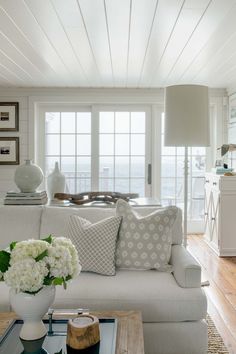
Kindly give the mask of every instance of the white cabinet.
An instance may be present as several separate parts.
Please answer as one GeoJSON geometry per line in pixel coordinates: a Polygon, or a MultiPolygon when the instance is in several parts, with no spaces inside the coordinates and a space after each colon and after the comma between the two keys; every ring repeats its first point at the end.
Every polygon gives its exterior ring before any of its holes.
{"type": "Polygon", "coordinates": [[[225,176],[208,173],[207,172],[205,182],[205,239],[210,246],[214,249],[219,256],[236,256],[236,176],[225,176]]]}

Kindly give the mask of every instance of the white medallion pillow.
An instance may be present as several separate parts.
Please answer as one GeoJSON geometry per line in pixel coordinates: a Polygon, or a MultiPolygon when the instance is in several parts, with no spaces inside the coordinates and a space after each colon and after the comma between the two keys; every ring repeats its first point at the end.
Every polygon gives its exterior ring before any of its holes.
{"type": "Polygon", "coordinates": [[[106,275],[115,275],[115,258],[116,244],[121,218],[119,217],[110,217],[93,224],[89,221],[76,215],[71,215],[69,219],[68,228],[68,236],[71,240],[77,249],[80,261],[82,267],[82,271],[88,271],[106,275]]]}
{"type": "Polygon", "coordinates": [[[170,259],[172,242],[171,229],[177,216],[178,208],[173,206],[158,209],[146,216],[140,216],[128,203],[123,200],[118,200],[116,208],[116,215],[122,217],[122,220],[118,238],[116,254],[116,264],[118,268],[147,270],[148,269],[155,269],[161,271],[171,271],[172,267],[168,264],[170,259]]]}

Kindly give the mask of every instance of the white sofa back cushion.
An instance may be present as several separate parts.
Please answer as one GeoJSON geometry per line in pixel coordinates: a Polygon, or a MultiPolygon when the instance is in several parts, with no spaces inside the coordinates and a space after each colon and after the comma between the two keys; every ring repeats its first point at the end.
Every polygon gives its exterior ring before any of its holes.
{"type": "Polygon", "coordinates": [[[85,207],[81,208],[61,207],[50,207],[45,206],[42,215],[41,227],[40,232],[40,236],[41,238],[49,234],[52,234],[57,237],[62,236],[67,237],[67,229],[70,215],[76,215],[88,220],[92,223],[95,223],[103,219],[111,216],[115,216],[115,210],[111,208],[97,208],[91,207],[93,208],[85,207]]]}
{"type": "MultiPolygon", "coordinates": [[[[66,207],[62,207],[45,206],[43,209],[40,232],[40,236],[41,238],[51,233],[55,236],[67,236],[67,227],[69,220],[70,215],[77,215],[88,220],[92,223],[95,223],[103,219],[108,217],[115,216],[115,208],[106,208],[102,207],[98,208],[94,207],[86,207],[76,208],[66,207]]],[[[177,217],[173,227],[172,242],[174,244],[182,244],[182,214],[181,209],[178,209],[177,217]]],[[[143,216],[147,215],[157,209],[156,207],[137,207],[138,213],[143,216]]]]}
{"type": "Polygon", "coordinates": [[[6,248],[12,241],[20,241],[31,238],[39,238],[40,222],[41,222],[42,206],[21,206],[0,206],[0,249],[6,248]]]}

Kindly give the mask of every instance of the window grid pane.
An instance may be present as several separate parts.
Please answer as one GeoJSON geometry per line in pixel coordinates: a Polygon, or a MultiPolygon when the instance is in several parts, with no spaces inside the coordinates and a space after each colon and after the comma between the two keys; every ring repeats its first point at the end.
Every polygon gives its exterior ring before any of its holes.
{"type": "Polygon", "coordinates": [[[114,112],[100,112],[99,121],[99,138],[100,142],[99,159],[99,188],[104,191],[109,190],[124,193],[137,193],[141,196],[145,196],[145,144],[146,138],[145,134],[146,128],[146,117],[145,112],[133,112],[129,111],[123,112],[116,111],[114,112]]]}
{"type": "Polygon", "coordinates": [[[58,161],[61,171],[66,175],[66,187],[69,193],[77,193],[91,190],[91,112],[46,112],[45,117],[45,174],[48,175],[53,170],[55,162],[58,161]]]}

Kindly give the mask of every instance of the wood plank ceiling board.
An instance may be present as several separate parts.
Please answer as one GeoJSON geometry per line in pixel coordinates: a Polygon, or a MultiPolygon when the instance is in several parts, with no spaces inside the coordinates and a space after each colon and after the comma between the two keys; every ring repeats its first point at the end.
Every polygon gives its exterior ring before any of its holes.
{"type": "Polygon", "coordinates": [[[39,1],[31,0],[25,0],[25,2],[28,6],[34,15],[42,29],[47,35],[48,39],[53,46],[62,61],[67,69],[68,74],[67,74],[71,82],[71,86],[88,86],[88,81],[81,67],[79,60],[74,51],[64,29],[60,20],[50,0],[39,1]]]}
{"type": "MultiPolygon", "coordinates": [[[[235,48],[236,38],[236,28],[235,24],[236,4],[229,12],[224,21],[222,22],[210,43],[212,48],[211,53],[211,59],[207,61],[198,73],[196,77],[199,82],[203,82],[207,80],[210,84],[219,87],[223,87],[225,82],[231,82],[232,78],[235,78],[236,64],[236,52],[235,48]],[[214,49],[212,46],[214,42],[214,49]]],[[[209,48],[207,48],[208,58],[210,53],[209,48]]]]}
{"type": "Polygon", "coordinates": [[[90,45],[96,59],[96,63],[102,78],[102,86],[108,86],[113,87],[114,85],[113,68],[112,70],[111,52],[109,40],[109,34],[107,26],[107,22],[105,10],[105,5],[104,0],[95,0],[91,1],[85,0],[77,0],[78,4],[80,8],[90,45]]]}
{"type": "Polygon", "coordinates": [[[166,85],[166,79],[169,73],[172,69],[176,61],[181,54],[189,40],[190,40],[197,27],[201,22],[203,17],[209,6],[212,0],[201,1],[201,6],[195,8],[191,8],[188,3],[188,0],[186,0],[176,23],[174,31],[172,34],[164,53],[150,79],[150,86],[155,86],[157,82],[161,86],[166,85]]]}
{"type": "MultiPolygon", "coordinates": [[[[179,78],[180,82],[185,83],[183,82],[203,83],[208,84],[207,80],[203,81],[199,76],[201,71],[207,66],[211,68],[212,62],[227,40],[236,30],[235,21],[235,12],[236,14],[235,0],[229,0],[223,1],[219,0],[215,0],[210,6],[201,27],[200,26],[193,37],[194,42],[189,43],[189,44],[179,63],[177,64],[182,65],[182,74],[179,78]],[[189,62],[186,61],[186,53],[189,53],[192,49],[192,61],[189,55],[189,62]],[[203,45],[202,49],[200,44],[201,40],[203,45]],[[194,51],[194,45],[196,48],[194,51]]],[[[215,79],[219,72],[214,72],[215,79]]],[[[178,70],[178,66],[176,66],[176,73],[178,70]]],[[[213,87],[217,87],[213,83],[213,87]]]]}
{"type": "Polygon", "coordinates": [[[101,78],[94,54],[90,45],[87,35],[82,16],[81,15],[80,8],[76,0],[51,0],[58,15],[67,34],[69,40],[77,57],[78,57],[81,65],[88,79],[89,85],[102,86],[101,78]]]}
{"type": "Polygon", "coordinates": [[[123,87],[126,85],[127,69],[129,42],[130,16],[131,4],[131,0],[121,0],[117,1],[111,0],[105,0],[104,2],[107,19],[107,27],[109,35],[110,48],[111,54],[111,58],[113,70],[114,82],[114,86],[119,87],[123,87]]]}
{"type": "Polygon", "coordinates": [[[235,39],[236,33],[235,17],[236,13],[236,0],[0,0],[0,85],[30,87],[118,87],[151,88],[183,83],[199,83],[214,87],[226,87],[236,83],[236,43],[235,39]]]}
{"type": "Polygon", "coordinates": [[[177,0],[173,2],[173,0],[159,0],[156,14],[148,41],[146,51],[141,70],[139,76],[138,87],[149,87],[148,85],[152,77],[154,69],[160,61],[173,31],[174,31],[175,25],[182,8],[184,4],[184,0],[177,0]]]}
{"type": "MultiPolygon", "coordinates": [[[[27,71],[31,71],[36,79],[42,84],[47,83],[48,80],[44,72],[48,67],[46,63],[41,60],[41,59],[34,50],[29,43],[24,37],[14,24],[14,22],[7,15],[4,9],[0,8],[0,22],[1,44],[1,48],[3,52],[5,51],[4,42],[8,44],[8,48],[10,46],[21,54],[22,58],[25,62],[25,67],[28,67],[27,71]]],[[[30,79],[30,77],[27,78],[30,79]]]]}
{"type": "Polygon", "coordinates": [[[142,0],[131,0],[130,26],[129,43],[127,69],[126,86],[131,87],[137,87],[139,78],[140,77],[136,74],[142,71],[142,67],[149,41],[153,25],[155,18],[158,5],[158,0],[146,0],[146,3],[142,0]]]}
{"type": "MultiPolygon", "coordinates": [[[[46,35],[42,30],[37,20],[24,1],[20,0],[10,0],[6,1],[0,0],[0,4],[3,6],[4,3],[4,10],[14,23],[22,34],[38,54],[49,66],[46,70],[47,76],[50,82],[48,86],[65,86],[70,84],[70,82],[67,78],[69,73],[61,60],[58,56],[57,53],[49,41],[46,35]]],[[[34,86],[37,83],[35,82],[31,84],[34,86]]]]}

